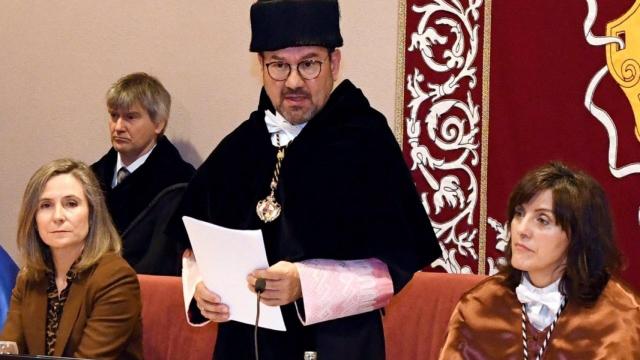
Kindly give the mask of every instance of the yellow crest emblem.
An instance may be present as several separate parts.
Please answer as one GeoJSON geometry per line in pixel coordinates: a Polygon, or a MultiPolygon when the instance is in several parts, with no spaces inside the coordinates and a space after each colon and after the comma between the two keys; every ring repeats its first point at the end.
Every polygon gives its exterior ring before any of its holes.
{"type": "Polygon", "coordinates": [[[640,0],[636,0],[632,7],[623,15],[607,24],[607,35],[622,39],[626,45],[623,49],[616,43],[611,43],[606,45],[606,55],[607,65],[609,72],[624,92],[631,105],[634,114],[635,122],[635,135],[640,142],[640,0]]]}

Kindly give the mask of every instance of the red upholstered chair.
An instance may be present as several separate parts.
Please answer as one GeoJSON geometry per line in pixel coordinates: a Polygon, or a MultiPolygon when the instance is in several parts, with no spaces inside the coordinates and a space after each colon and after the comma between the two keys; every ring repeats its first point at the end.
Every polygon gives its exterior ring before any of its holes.
{"type": "MultiPolygon", "coordinates": [[[[432,273],[425,272],[416,274],[406,287],[394,297],[387,308],[384,323],[387,358],[391,360],[404,360],[437,359],[446,331],[451,312],[462,294],[486,277],[485,276],[432,273]]],[[[207,360],[212,358],[217,332],[217,325],[213,323],[203,327],[193,327],[187,324],[184,314],[184,310],[181,281],[179,277],[139,275],[143,307],[143,345],[145,359],[160,360],[166,359],[207,360]]]]}
{"type": "Polygon", "coordinates": [[[216,323],[210,323],[203,327],[192,327],[186,321],[184,311],[184,304],[181,281],[180,277],[144,275],[138,275],[141,289],[142,304],[143,342],[144,358],[151,360],[177,359],[184,360],[208,360],[212,359],[217,333],[217,327],[216,323]]]}
{"type": "Polygon", "coordinates": [[[421,272],[415,274],[413,278],[401,292],[392,298],[391,302],[386,309],[386,314],[383,321],[384,325],[387,359],[394,360],[423,360],[437,359],[445,338],[447,327],[451,314],[461,295],[487,276],[481,275],[466,275],[439,273],[421,272]]]}

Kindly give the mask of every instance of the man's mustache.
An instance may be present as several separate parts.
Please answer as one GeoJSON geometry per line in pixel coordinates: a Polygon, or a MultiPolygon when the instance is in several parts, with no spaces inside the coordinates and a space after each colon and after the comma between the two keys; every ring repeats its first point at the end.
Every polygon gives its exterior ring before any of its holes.
{"type": "Polygon", "coordinates": [[[310,97],[310,94],[308,92],[301,88],[293,89],[285,88],[283,91],[283,96],[287,96],[292,95],[301,96],[310,97]]]}

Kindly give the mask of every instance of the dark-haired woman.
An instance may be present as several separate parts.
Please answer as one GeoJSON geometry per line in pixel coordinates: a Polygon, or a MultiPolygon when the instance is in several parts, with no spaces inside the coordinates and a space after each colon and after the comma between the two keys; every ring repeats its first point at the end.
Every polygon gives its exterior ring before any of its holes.
{"type": "Polygon", "coordinates": [[[90,169],[83,163],[63,158],[44,165],[31,178],[25,191],[19,216],[17,242],[24,261],[13,291],[7,320],[0,339],[17,342],[20,353],[98,359],[138,360],[142,358],[141,309],[139,286],[135,272],[120,256],[120,237],[111,222],[98,182],[90,169]]]}
{"type": "Polygon", "coordinates": [[[495,276],[489,278],[465,294],[458,303],[450,320],[447,339],[440,355],[443,359],[640,359],[640,297],[614,277],[620,266],[620,256],[613,239],[613,227],[606,197],[600,185],[586,174],[574,171],[560,163],[550,163],[527,174],[518,184],[510,196],[508,210],[510,245],[506,255],[507,265],[495,276]]]}

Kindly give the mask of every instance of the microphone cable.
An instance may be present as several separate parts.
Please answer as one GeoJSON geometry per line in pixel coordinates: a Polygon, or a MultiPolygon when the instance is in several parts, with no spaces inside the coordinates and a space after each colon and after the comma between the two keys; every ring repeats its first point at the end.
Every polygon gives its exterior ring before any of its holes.
{"type": "Polygon", "coordinates": [[[266,288],[266,280],[262,278],[258,278],[255,283],[254,287],[257,295],[256,316],[255,324],[254,329],[254,338],[255,360],[259,360],[258,341],[257,337],[260,312],[260,302],[261,294],[266,288]]]}

